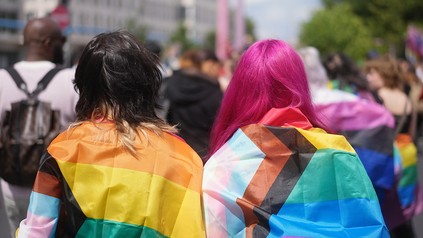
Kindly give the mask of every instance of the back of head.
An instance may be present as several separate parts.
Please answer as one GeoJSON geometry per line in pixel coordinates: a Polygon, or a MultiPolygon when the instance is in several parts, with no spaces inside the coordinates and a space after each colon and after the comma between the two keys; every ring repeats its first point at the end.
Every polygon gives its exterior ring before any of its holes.
{"type": "Polygon", "coordinates": [[[256,123],[272,108],[281,108],[294,107],[300,109],[313,124],[319,126],[320,124],[315,114],[312,103],[303,63],[300,57],[291,46],[284,42],[279,40],[263,40],[255,43],[242,55],[223,99],[220,111],[215,121],[216,122],[213,128],[211,140],[211,153],[213,153],[223,145],[238,128],[252,123],[256,123]]]}
{"type": "Polygon", "coordinates": [[[30,61],[41,60],[47,60],[51,61],[55,63],[60,63],[63,59],[63,54],[62,49],[65,39],[62,34],[61,30],[58,24],[52,19],[48,17],[44,17],[30,20],[26,25],[23,32],[24,44],[25,48],[26,46],[27,54],[26,58],[30,61]]]}
{"type": "Polygon", "coordinates": [[[80,97],[77,103],[76,108],[77,117],[78,121],[90,120],[109,119],[115,121],[118,126],[128,126],[132,128],[136,128],[144,123],[148,123],[159,126],[165,124],[155,114],[156,101],[162,78],[161,73],[158,67],[158,58],[156,57],[139,43],[133,35],[125,31],[119,31],[110,33],[103,33],[93,38],[86,46],[80,58],[75,77],[75,87],[79,91],[80,97]]]}
{"type": "Polygon", "coordinates": [[[389,88],[395,89],[396,88],[401,88],[403,85],[404,81],[403,81],[401,69],[399,63],[392,57],[387,55],[369,61],[367,62],[366,63],[364,68],[366,72],[370,72],[372,69],[377,71],[379,73],[383,80],[385,86],[389,88]]]}
{"type": "Polygon", "coordinates": [[[327,87],[328,82],[329,82],[327,74],[325,69],[321,61],[319,52],[316,48],[312,47],[306,47],[299,50],[298,51],[303,60],[305,68],[308,81],[310,86],[313,91],[315,89],[327,87]]]}
{"type": "Polygon", "coordinates": [[[204,49],[199,52],[200,56],[202,62],[206,61],[219,62],[219,60],[217,56],[214,51],[206,49],[204,49]]]}
{"type": "Polygon", "coordinates": [[[162,48],[159,42],[155,41],[148,41],[145,43],[145,47],[153,53],[158,57],[160,58],[161,57],[162,49],[162,48]]]}
{"type": "Polygon", "coordinates": [[[209,76],[211,78],[216,79],[219,77],[221,66],[220,62],[217,56],[213,51],[205,49],[204,49],[199,52],[200,53],[201,63],[201,71],[205,74],[209,76]]]}
{"type": "Polygon", "coordinates": [[[340,89],[349,86],[353,86],[360,90],[367,90],[368,88],[367,80],[361,72],[355,62],[347,55],[343,53],[336,53],[334,54],[328,55],[324,61],[324,66],[330,79],[333,80],[339,80],[340,84],[340,89]]]}
{"type": "Polygon", "coordinates": [[[181,69],[194,69],[199,70],[201,69],[202,57],[200,51],[194,49],[190,49],[183,53],[180,58],[180,65],[181,69]]]}

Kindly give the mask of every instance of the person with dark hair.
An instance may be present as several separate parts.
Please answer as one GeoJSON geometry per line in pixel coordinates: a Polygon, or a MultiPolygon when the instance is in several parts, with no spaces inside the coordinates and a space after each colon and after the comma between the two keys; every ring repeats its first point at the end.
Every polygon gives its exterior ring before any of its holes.
{"type": "Polygon", "coordinates": [[[155,109],[158,92],[162,78],[156,58],[129,33],[124,31],[99,34],[89,42],[83,52],[76,70],[74,85],[80,96],[76,106],[77,120],[69,129],[58,136],[50,145],[42,160],[31,197],[27,218],[21,222],[17,237],[205,237],[200,199],[202,172],[202,162],[196,153],[182,140],[173,134],[175,130],[156,116],[155,109]]]}
{"type": "Polygon", "coordinates": [[[146,40],[145,46],[148,50],[155,54],[156,56],[160,58],[161,57],[162,49],[161,45],[156,41],[154,41],[148,40],[147,42],[146,40]]]}
{"type": "Polygon", "coordinates": [[[177,71],[170,77],[166,79],[166,97],[170,103],[167,119],[169,123],[176,124],[179,129],[180,136],[202,157],[206,155],[208,151],[210,132],[216,114],[219,108],[223,94],[221,90],[216,76],[211,74],[206,74],[211,72],[214,68],[209,68],[204,65],[211,58],[207,58],[205,53],[197,50],[189,50],[182,55],[180,61],[181,69],[177,71]],[[204,71],[206,67],[208,71],[204,71]]]}
{"type": "MultiPolygon", "coordinates": [[[[23,31],[24,55],[24,59],[16,63],[9,68],[0,70],[0,115],[1,125],[8,125],[5,122],[9,120],[14,123],[19,119],[7,116],[13,108],[11,104],[27,99],[27,95],[22,91],[22,84],[26,85],[27,91],[33,93],[40,84],[43,79],[48,79],[48,75],[53,76],[45,89],[39,92],[37,99],[50,105],[52,110],[59,112],[60,130],[66,129],[75,119],[75,113],[74,109],[78,96],[73,88],[72,80],[75,72],[74,69],[64,69],[59,64],[63,62],[63,46],[65,39],[58,24],[50,18],[47,17],[43,18],[38,18],[28,21],[23,31]],[[22,82],[18,88],[16,82],[17,78],[21,78],[22,82]],[[12,76],[9,71],[13,69],[17,74],[12,76]]],[[[0,169],[2,176],[0,183],[8,222],[13,235],[21,220],[25,218],[29,202],[32,184],[18,184],[15,182],[7,181],[3,174],[6,170],[6,156],[3,152],[6,144],[2,139],[6,132],[0,129],[2,136],[0,143],[1,164],[0,169]]],[[[32,157],[26,153],[22,152],[19,158],[23,158],[29,164],[33,163],[33,168],[30,173],[35,176],[25,176],[20,173],[23,169],[23,165],[16,161],[17,167],[14,163],[9,166],[13,168],[13,173],[19,181],[23,178],[28,181],[35,178],[36,168],[39,162],[39,156],[32,157]]],[[[25,125],[26,129],[22,128],[15,130],[13,134],[17,134],[24,133],[35,126],[35,122],[25,125]]],[[[6,232],[2,232],[2,237],[12,237],[6,236],[6,232]]],[[[8,140],[16,145],[20,142],[8,140]]],[[[37,153],[37,150],[30,149],[31,152],[37,153]]],[[[13,162],[18,160],[15,156],[13,162]]],[[[49,115],[43,115],[45,119],[49,115]]],[[[48,122],[53,122],[56,120],[52,120],[48,122]]],[[[37,120],[41,121],[38,116],[37,120]]]]}
{"type": "MultiPolygon", "coordinates": [[[[145,42],[144,46],[151,52],[159,59],[159,65],[162,75],[163,78],[166,79],[167,77],[171,76],[173,72],[171,68],[168,67],[161,62],[162,48],[162,47],[159,42],[150,40],[149,40],[145,42]]],[[[163,80],[160,88],[159,93],[158,101],[159,107],[156,108],[156,113],[158,117],[164,120],[166,120],[166,116],[169,109],[169,100],[165,97],[165,93],[167,84],[165,80],[163,80]]]]}
{"type": "Polygon", "coordinates": [[[221,64],[219,60],[214,52],[210,50],[201,50],[200,53],[202,59],[201,68],[201,72],[217,82],[219,78],[220,74],[221,64]]]}
{"type": "Polygon", "coordinates": [[[355,151],[343,136],[326,133],[322,128],[325,128],[313,106],[304,67],[300,57],[291,46],[281,40],[263,40],[255,43],[241,56],[223,100],[220,110],[213,126],[211,138],[210,158],[205,164],[203,182],[203,197],[207,237],[389,237],[381,212],[375,191],[367,174],[355,151]]]}
{"type": "Polygon", "coordinates": [[[326,57],[323,62],[325,68],[328,74],[330,81],[330,88],[337,89],[349,92],[355,94],[366,93],[368,89],[368,84],[366,80],[365,75],[361,73],[358,67],[350,57],[343,53],[334,53],[336,54],[331,54],[326,57]]]}

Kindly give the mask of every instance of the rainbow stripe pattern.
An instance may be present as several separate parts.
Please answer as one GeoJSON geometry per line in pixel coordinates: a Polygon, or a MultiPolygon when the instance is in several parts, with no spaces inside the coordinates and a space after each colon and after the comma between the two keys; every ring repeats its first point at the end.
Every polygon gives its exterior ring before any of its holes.
{"type": "Polygon", "coordinates": [[[228,142],[215,153],[205,165],[203,183],[203,194],[207,237],[380,237],[389,237],[380,209],[377,197],[370,180],[362,164],[353,149],[343,136],[328,134],[319,128],[313,128],[301,112],[292,108],[285,109],[272,109],[260,123],[246,126],[238,129],[228,142]]]}
{"type": "Polygon", "coordinates": [[[405,208],[411,205],[415,199],[414,194],[415,189],[416,191],[417,179],[417,149],[412,140],[410,136],[405,134],[399,134],[396,139],[396,143],[401,161],[400,167],[402,172],[400,177],[398,189],[401,205],[405,208]]]}
{"type": "Polygon", "coordinates": [[[39,170],[33,190],[27,217],[21,224],[18,237],[30,238],[35,237],[138,237],[205,237],[201,203],[202,161],[192,149],[176,136],[166,133],[161,136],[148,132],[149,140],[138,140],[135,145],[138,158],[129,155],[118,143],[114,125],[110,123],[95,125],[91,123],[85,123],[58,136],[51,144],[39,170]]]}
{"type": "Polygon", "coordinates": [[[365,168],[377,193],[381,206],[385,221],[389,229],[391,229],[403,223],[422,210],[423,200],[417,183],[416,150],[407,138],[402,135],[395,140],[394,135],[394,119],[391,113],[385,108],[377,103],[362,99],[348,93],[332,90],[321,89],[321,91],[316,93],[317,97],[313,98],[317,110],[325,117],[327,126],[336,132],[344,135],[354,148],[365,168]]]}
{"type": "Polygon", "coordinates": [[[420,189],[420,186],[418,182],[417,171],[417,149],[412,139],[409,135],[405,134],[399,134],[396,138],[395,142],[397,155],[398,159],[396,164],[398,172],[398,183],[397,190],[400,204],[403,210],[403,214],[405,219],[409,219],[418,214],[423,210],[423,195],[420,189]]]}
{"type": "Polygon", "coordinates": [[[393,146],[394,136],[394,120],[391,114],[381,105],[357,98],[343,101],[343,96],[336,98],[340,101],[320,102],[315,102],[317,111],[324,115],[326,125],[332,130],[345,136],[352,145],[362,162],[378,194],[381,201],[383,202],[384,192],[394,187],[395,176],[394,171],[393,146]]]}

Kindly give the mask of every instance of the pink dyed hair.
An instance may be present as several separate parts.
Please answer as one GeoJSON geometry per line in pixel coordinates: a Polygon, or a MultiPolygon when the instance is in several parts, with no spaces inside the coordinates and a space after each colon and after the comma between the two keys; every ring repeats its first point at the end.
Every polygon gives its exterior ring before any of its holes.
{"type": "Polygon", "coordinates": [[[303,63],[300,57],[291,46],[280,40],[276,40],[268,39],[259,41],[250,46],[240,59],[223,99],[211,133],[209,156],[216,152],[233,134],[237,129],[246,125],[256,123],[272,108],[282,108],[291,107],[298,108],[309,120],[315,126],[324,128],[323,124],[317,116],[312,103],[310,92],[303,63]]]}

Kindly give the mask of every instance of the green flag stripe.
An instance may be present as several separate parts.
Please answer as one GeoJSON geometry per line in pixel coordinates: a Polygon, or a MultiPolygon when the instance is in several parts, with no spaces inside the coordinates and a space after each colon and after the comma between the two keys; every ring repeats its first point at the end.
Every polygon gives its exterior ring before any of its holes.
{"type": "Polygon", "coordinates": [[[401,178],[399,183],[399,187],[402,187],[410,185],[416,184],[417,178],[417,167],[415,166],[411,166],[406,168],[402,171],[403,176],[401,178]]]}
{"type": "Polygon", "coordinates": [[[356,154],[332,149],[323,149],[316,151],[312,158],[287,200],[286,204],[295,204],[328,201],[356,198],[367,198],[371,200],[378,200],[371,182],[361,162],[356,154]]]}
{"type": "Polygon", "coordinates": [[[112,221],[108,220],[86,219],[78,232],[76,237],[122,237],[130,237],[145,238],[150,237],[161,238],[165,238],[167,237],[151,228],[143,226],[139,226],[125,223],[112,221]]]}

